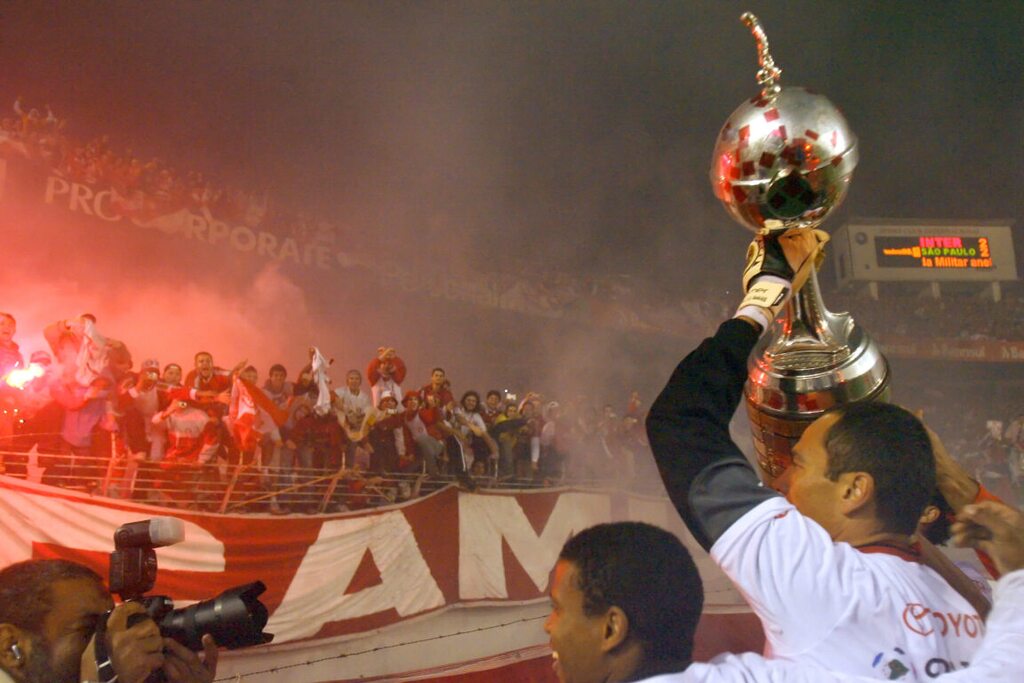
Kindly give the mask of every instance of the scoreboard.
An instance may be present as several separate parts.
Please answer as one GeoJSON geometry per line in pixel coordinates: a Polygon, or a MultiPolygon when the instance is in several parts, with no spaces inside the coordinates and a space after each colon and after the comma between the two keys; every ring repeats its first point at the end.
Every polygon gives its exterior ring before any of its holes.
{"type": "Polygon", "coordinates": [[[990,241],[987,235],[975,237],[924,235],[917,237],[881,236],[875,238],[876,263],[881,267],[902,267],[992,269],[993,265],[990,248],[990,241]]]}
{"type": "Polygon", "coordinates": [[[873,221],[843,225],[833,236],[828,248],[832,252],[839,279],[842,284],[854,281],[964,281],[984,282],[1017,280],[1017,272],[1011,230],[1008,224],[971,223],[897,222],[873,221]]]}

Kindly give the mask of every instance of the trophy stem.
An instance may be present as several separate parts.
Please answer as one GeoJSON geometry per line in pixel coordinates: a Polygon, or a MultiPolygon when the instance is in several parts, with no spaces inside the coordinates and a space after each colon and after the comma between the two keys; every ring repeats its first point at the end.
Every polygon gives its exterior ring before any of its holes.
{"type": "Polygon", "coordinates": [[[887,400],[890,377],[888,364],[876,344],[848,313],[832,313],[824,306],[816,274],[812,273],[802,288],[789,303],[785,312],[755,346],[748,361],[748,378],[744,393],[759,463],[769,483],[783,472],[790,462],[792,446],[797,442],[806,426],[826,411],[836,406],[864,400],[887,400]]]}
{"type": "Polygon", "coordinates": [[[853,327],[853,321],[849,313],[832,313],[824,306],[816,273],[813,270],[807,281],[786,306],[784,316],[775,323],[771,341],[764,354],[771,359],[774,366],[780,369],[806,369],[812,367],[831,367],[848,358],[851,352],[847,342],[853,327]]]}

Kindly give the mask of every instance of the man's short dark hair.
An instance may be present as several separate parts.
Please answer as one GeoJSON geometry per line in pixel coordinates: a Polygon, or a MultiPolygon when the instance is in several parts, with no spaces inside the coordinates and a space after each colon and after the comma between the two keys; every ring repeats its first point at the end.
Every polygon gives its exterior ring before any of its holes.
{"type": "Polygon", "coordinates": [[[16,321],[14,316],[12,314],[5,312],[0,312],[0,319],[9,319],[12,323],[16,325],[16,321]]]}
{"type": "Polygon", "coordinates": [[[42,634],[43,620],[53,608],[52,587],[58,581],[74,579],[93,579],[99,588],[103,590],[103,579],[91,569],[75,562],[54,559],[22,561],[0,570],[0,623],[7,623],[34,634],[42,634]]]}
{"type": "Polygon", "coordinates": [[[689,552],[677,537],[662,529],[642,522],[619,522],[597,525],[579,532],[565,544],[558,559],[573,563],[584,602],[583,611],[589,616],[599,615],[614,605],[620,608],[629,619],[629,635],[642,643],[645,658],[649,663],[667,661],[687,662],[691,659],[694,638],[703,605],[703,588],[700,576],[689,552]]]}
{"type": "Polygon", "coordinates": [[[490,390],[486,393],[486,397],[495,396],[499,398],[500,399],[504,398],[503,397],[502,393],[496,390],[490,390]]]}
{"type": "Polygon", "coordinates": [[[937,490],[936,490],[929,504],[934,506],[938,509],[939,514],[935,521],[927,525],[923,530],[923,534],[928,541],[937,546],[946,544],[952,536],[951,529],[955,516],[953,509],[943,495],[937,490]]]}
{"type": "Polygon", "coordinates": [[[284,373],[287,377],[287,372],[285,367],[281,364],[278,363],[271,366],[268,375],[273,373],[278,372],[284,373]]]}
{"type": "Polygon", "coordinates": [[[431,375],[437,372],[441,372],[446,374],[444,369],[441,367],[434,367],[431,371],[431,375]]]}
{"type": "Polygon", "coordinates": [[[195,353],[194,358],[194,362],[197,362],[199,357],[205,355],[205,356],[209,356],[212,361],[212,355],[210,352],[206,351],[199,351],[195,353]]]}
{"type": "Polygon", "coordinates": [[[936,472],[935,461],[929,437],[922,423],[911,412],[892,404],[872,401],[854,403],[839,409],[840,419],[831,426],[825,440],[828,462],[826,476],[833,481],[845,472],[867,472],[874,480],[877,515],[889,533],[910,534],[915,531],[920,517],[935,492],[936,472]]]}

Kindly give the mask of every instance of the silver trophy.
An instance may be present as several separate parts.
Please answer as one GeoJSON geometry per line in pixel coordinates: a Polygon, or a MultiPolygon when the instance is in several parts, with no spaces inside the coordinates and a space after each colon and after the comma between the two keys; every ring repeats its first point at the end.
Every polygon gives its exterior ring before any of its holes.
{"type": "MultiPolygon", "coordinates": [[[[781,72],[770,55],[767,38],[756,16],[747,12],[740,18],[751,30],[757,43],[760,67],[757,76],[762,92],[736,109],[719,132],[709,176],[715,193],[735,221],[761,234],[817,228],[844,199],[858,159],[857,140],[841,112],[825,97],[809,89],[779,85],[781,72]]],[[[887,361],[869,335],[846,313],[832,313],[824,307],[816,274],[813,268],[810,277],[755,347],[749,360],[745,396],[760,466],[769,484],[789,466],[791,449],[809,423],[834,406],[856,401],[886,398],[890,375],[887,361]]]]}

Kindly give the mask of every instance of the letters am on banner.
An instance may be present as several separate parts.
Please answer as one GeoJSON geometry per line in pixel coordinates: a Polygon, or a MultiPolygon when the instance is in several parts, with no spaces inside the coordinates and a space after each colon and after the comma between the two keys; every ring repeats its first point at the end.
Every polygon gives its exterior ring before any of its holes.
{"type": "Polygon", "coordinates": [[[668,501],[601,492],[561,491],[469,494],[451,487],[410,503],[366,512],[317,517],[305,516],[218,515],[170,510],[91,497],[14,479],[0,478],[0,518],[3,522],[0,562],[6,565],[23,559],[57,557],[82,562],[106,577],[113,530],[121,524],[160,515],[172,515],[186,522],[186,541],[157,551],[160,568],[154,592],[182,601],[202,600],[238,584],[261,579],[268,587],[262,598],[272,614],[266,630],[275,633],[274,645],[302,639],[344,636],[374,629],[456,604],[529,602],[546,599],[549,577],[562,544],[576,531],[612,519],[641,519],[674,529],[680,525],[668,501]]]}

